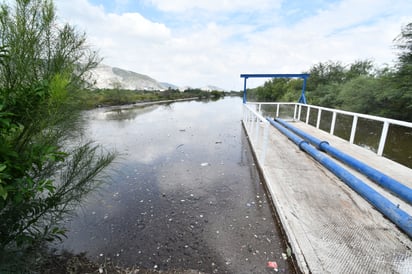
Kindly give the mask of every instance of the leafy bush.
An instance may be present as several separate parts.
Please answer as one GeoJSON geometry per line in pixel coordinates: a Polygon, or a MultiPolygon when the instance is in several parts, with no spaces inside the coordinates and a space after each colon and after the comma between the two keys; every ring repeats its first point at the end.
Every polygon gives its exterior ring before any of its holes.
{"type": "Polygon", "coordinates": [[[57,27],[53,3],[47,0],[17,0],[15,8],[11,8],[4,3],[0,8],[0,207],[0,272],[10,264],[10,254],[24,254],[23,250],[31,249],[45,242],[60,239],[66,232],[59,222],[92,190],[96,188],[103,178],[100,174],[114,158],[114,154],[105,152],[90,142],[80,142],[76,136],[81,130],[80,113],[77,108],[74,91],[85,85],[85,73],[99,61],[94,53],[85,46],[85,34],[79,34],[70,26],[57,27]]]}

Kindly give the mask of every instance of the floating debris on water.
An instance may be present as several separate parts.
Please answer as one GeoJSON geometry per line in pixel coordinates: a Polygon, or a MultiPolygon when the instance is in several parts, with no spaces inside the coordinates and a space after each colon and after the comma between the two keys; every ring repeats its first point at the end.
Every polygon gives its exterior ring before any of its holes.
{"type": "Polygon", "coordinates": [[[287,247],[287,251],[286,249],[287,255],[289,257],[291,257],[292,253],[292,251],[290,247],[287,247]]]}
{"type": "Polygon", "coordinates": [[[267,263],[267,267],[270,268],[274,269],[275,272],[279,271],[278,270],[278,264],[274,261],[268,261],[267,263]]]}
{"type": "MultiPolygon", "coordinates": [[[[156,273],[168,269],[192,269],[201,273],[274,273],[274,268],[269,269],[266,264],[273,259],[277,261],[279,272],[293,273],[289,266],[292,260],[284,260],[283,251],[288,257],[288,252],[279,238],[261,181],[253,164],[252,154],[239,120],[242,111],[240,100],[236,98],[227,100],[232,103],[226,107],[222,117],[229,120],[211,119],[215,111],[201,115],[186,115],[191,108],[196,113],[201,109],[206,112],[214,105],[194,102],[182,104],[182,118],[177,112],[180,103],[171,108],[159,109],[155,116],[116,122],[91,124],[93,130],[98,127],[96,138],[103,144],[114,146],[124,156],[113,174],[114,183],[102,185],[101,196],[91,197],[81,218],[71,223],[69,234],[64,246],[76,252],[84,252],[101,263],[111,260],[115,265],[134,266],[156,273]],[[239,103],[238,113],[231,113],[235,108],[234,100],[239,103]],[[163,126],[152,126],[157,122],[163,126]],[[188,124],[179,124],[183,121],[188,124]]],[[[103,273],[107,272],[106,265],[100,264],[103,273]]],[[[225,99],[215,104],[221,104],[225,99]]]]}

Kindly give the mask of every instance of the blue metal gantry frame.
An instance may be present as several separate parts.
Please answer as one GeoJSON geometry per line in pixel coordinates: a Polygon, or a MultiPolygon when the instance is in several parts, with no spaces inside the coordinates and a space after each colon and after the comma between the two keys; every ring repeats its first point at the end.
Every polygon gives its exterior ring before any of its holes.
{"type": "Polygon", "coordinates": [[[300,97],[298,101],[300,103],[307,104],[306,100],[305,93],[307,78],[311,75],[309,74],[241,74],[240,77],[245,79],[244,80],[244,84],[243,103],[245,104],[247,100],[246,98],[247,90],[246,88],[247,84],[247,79],[250,78],[302,78],[303,80],[302,92],[300,97]]]}

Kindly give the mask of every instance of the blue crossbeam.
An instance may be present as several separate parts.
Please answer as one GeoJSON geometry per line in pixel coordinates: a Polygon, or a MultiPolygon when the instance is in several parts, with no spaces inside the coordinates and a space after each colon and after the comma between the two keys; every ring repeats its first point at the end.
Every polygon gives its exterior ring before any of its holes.
{"type": "Polygon", "coordinates": [[[303,79],[308,77],[311,75],[309,74],[241,74],[240,77],[243,78],[303,78],[303,79]]]}
{"type": "Polygon", "coordinates": [[[246,98],[247,89],[246,87],[247,79],[250,78],[301,78],[303,79],[303,83],[301,95],[298,101],[300,103],[306,104],[307,103],[305,95],[306,84],[307,78],[311,75],[309,74],[241,74],[240,77],[245,79],[244,80],[244,84],[243,103],[245,104],[247,99],[246,98]]]}

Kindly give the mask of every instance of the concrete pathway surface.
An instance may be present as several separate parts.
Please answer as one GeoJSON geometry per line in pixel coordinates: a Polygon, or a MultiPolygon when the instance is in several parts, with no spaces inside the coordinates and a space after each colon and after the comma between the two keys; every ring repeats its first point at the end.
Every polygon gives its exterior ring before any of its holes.
{"type": "MultiPolygon", "coordinates": [[[[269,137],[265,163],[258,161],[277,212],[301,271],[305,273],[412,273],[412,240],[352,189],[290,141],[275,128],[271,126],[269,132],[269,137]]],[[[329,141],[330,145],[334,146],[368,163],[407,185],[412,186],[412,170],[357,146],[350,145],[345,141],[297,121],[294,125],[320,139],[329,141]]],[[[411,214],[411,207],[383,190],[371,182],[367,182],[407,212],[411,214]]],[[[249,138],[257,158],[262,152],[262,142],[256,142],[255,138],[249,138]]],[[[367,181],[365,177],[355,173],[361,179],[367,181]]]]}

